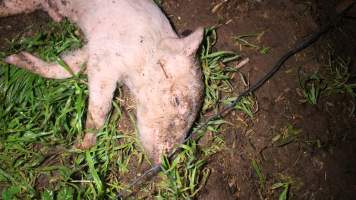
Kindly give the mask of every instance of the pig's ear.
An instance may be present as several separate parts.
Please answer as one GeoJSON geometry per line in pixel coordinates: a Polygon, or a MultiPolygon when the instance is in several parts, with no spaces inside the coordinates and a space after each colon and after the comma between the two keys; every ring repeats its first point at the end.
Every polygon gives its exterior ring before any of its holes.
{"type": "Polygon", "coordinates": [[[199,48],[204,36],[204,29],[201,27],[200,27],[197,29],[187,37],[181,39],[181,40],[183,44],[183,48],[182,50],[184,55],[189,56],[193,56],[199,48]]]}
{"type": "Polygon", "coordinates": [[[196,30],[188,36],[183,38],[168,38],[164,39],[160,42],[159,47],[161,49],[169,50],[176,53],[182,54],[188,56],[192,56],[195,54],[199,47],[204,35],[204,30],[203,28],[199,28],[196,30]]]}

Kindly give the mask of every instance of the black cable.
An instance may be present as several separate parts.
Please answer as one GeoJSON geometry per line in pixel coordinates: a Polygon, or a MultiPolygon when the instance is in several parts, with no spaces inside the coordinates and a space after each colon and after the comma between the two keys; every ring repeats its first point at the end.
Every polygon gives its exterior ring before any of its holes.
{"type": "MultiPolygon", "coordinates": [[[[254,84],[245,91],[240,94],[233,102],[226,106],[218,113],[210,117],[197,127],[194,132],[193,132],[186,138],[182,144],[186,143],[189,140],[194,137],[196,132],[202,129],[207,126],[209,122],[215,119],[221,118],[233,110],[234,108],[240,101],[243,97],[247,96],[258,89],[266,83],[270,79],[276,74],[287,60],[294,55],[308,47],[312,44],[316,42],[321,36],[327,32],[332,28],[337,25],[337,24],[346,12],[352,8],[356,3],[356,2],[352,2],[349,6],[346,7],[343,11],[339,13],[335,20],[321,27],[319,31],[312,34],[307,37],[301,42],[296,44],[296,46],[283,55],[275,64],[267,74],[266,74],[254,84]]],[[[128,188],[131,188],[139,182],[150,175],[152,176],[158,173],[162,169],[160,164],[158,164],[148,170],[139,177],[134,180],[129,184],[128,188]]],[[[171,153],[167,158],[172,159],[180,149],[177,149],[171,153]]],[[[122,195],[120,192],[117,196],[117,199],[119,200],[123,199],[122,195]]],[[[131,195],[130,192],[127,196],[131,195]]],[[[128,189],[125,190],[128,191],[128,189]]]]}

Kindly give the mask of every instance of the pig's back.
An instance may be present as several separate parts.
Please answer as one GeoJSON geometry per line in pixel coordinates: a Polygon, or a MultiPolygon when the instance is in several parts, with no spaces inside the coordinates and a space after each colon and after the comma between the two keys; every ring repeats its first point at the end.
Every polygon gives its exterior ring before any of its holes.
{"type": "Polygon", "coordinates": [[[104,38],[116,40],[124,40],[127,42],[140,38],[141,43],[143,38],[147,42],[158,42],[161,38],[172,37],[176,37],[175,33],[172,29],[170,24],[167,18],[153,1],[149,0],[95,0],[91,1],[88,1],[85,6],[85,10],[79,18],[78,23],[81,27],[89,40],[104,38]]]}

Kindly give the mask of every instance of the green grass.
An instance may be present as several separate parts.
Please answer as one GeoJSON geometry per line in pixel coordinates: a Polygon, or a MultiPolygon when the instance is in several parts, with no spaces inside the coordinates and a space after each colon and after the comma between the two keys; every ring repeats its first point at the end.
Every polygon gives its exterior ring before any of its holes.
{"type": "MultiPolygon", "coordinates": [[[[27,199],[40,198],[41,194],[48,197],[53,191],[70,196],[77,189],[70,185],[71,176],[81,171],[80,162],[71,162],[74,158],[72,153],[68,150],[73,143],[77,135],[82,134],[82,120],[85,114],[87,93],[87,86],[74,79],[62,81],[47,80],[12,66],[1,63],[0,70],[0,98],[2,103],[0,109],[1,120],[0,125],[1,149],[0,158],[1,162],[0,166],[2,173],[0,180],[5,189],[2,192],[3,199],[27,199]],[[48,188],[44,189],[35,188],[41,177],[52,178],[48,188]]],[[[55,60],[60,52],[81,46],[80,39],[76,37],[73,41],[74,30],[72,25],[67,22],[49,25],[50,29],[46,32],[37,34],[31,38],[17,38],[11,42],[11,46],[8,52],[3,52],[1,57],[24,50],[33,52],[47,60],[55,60]],[[65,28],[63,33],[61,27],[65,28]]]]}
{"type": "Polygon", "coordinates": [[[196,196],[197,194],[204,185],[207,179],[209,174],[209,170],[204,167],[205,159],[200,157],[199,152],[197,141],[191,140],[187,144],[181,145],[182,152],[177,155],[176,158],[171,161],[165,158],[162,164],[163,173],[161,173],[161,177],[163,175],[165,181],[162,180],[157,199],[190,199],[196,196]]]}
{"type": "Polygon", "coordinates": [[[326,72],[321,75],[327,80],[326,95],[341,94],[347,94],[354,100],[356,97],[356,83],[352,82],[350,82],[351,78],[350,68],[351,66],[351,58],[345,58],[338,56],[334,55],[336,54],[332,52],[330,52],[328,61],[326,64],[326,72]]]}
{"type": "Polygon", "coordinates": [[[260,33],[245,34],[236,36],[233,38],[236,44],[242,46],[240,47],[244,47],[251,48],[257,50],[260,54],[265,55],[269,53],[270,49],[270,47],[261,46],[258,44],[263,36],[265,32],[264,31],[260,33]],[[250,41],[252,40],[253,42],[250,41]]]}
{"type": "MultiPolygon", "coordinates": [[[[142,164],[150,165],[137,139],[135,129],[123,132],[118,127],[118,121],[123,120],[123,115],[121,102],[117,100],[113,101],[113,108],[103,128],[98,132],[98,144],[88,151],[82,152],[73,148],[73,144],[83,135],[88,93],[86,82],[86,77],[80,74],[67,80],[48,80],[15,67],[0,62],[0,141],[0,191],[3,199],[115,199],[118,192],[127,189],[131,175],[139,174],[138,170],[142,164]]],[[[154,196],[158,199],[192,199],[196,197],[209,176],[209,170],[206,166],[206,160],[211,156],[224,149],[224,142],[219,133],[226,122],[222,119],[209,122],[205,130],[196,130],[197,135],[182,146],[182,151],[171,161],[165,160],[159,179],[140,189],[140,194],[150,197],[154,196]],[[208,131],[211,135],[207,145],[200,145],[199,141],[208,131]]],[[[227,64],[232,61],[240,57],[233,52],[215,51],[216,33],[214,29],[207,29],[203,46],[200,57],[204,73],[205,87],[205,95],[204,105],[201,116],[211,111],[216,111],[223,106],[224,98],[231,98],[226,94],[231,94],[233,88],[230,82],[233,74],[236,70],[227,64]]],[[[80,48],[83,42],[79,36],[77,29],[67,21],[59,23],[50,23],[44,30],[31,37],[24,37],[20,36],[11,41],[8,51],[0,53],[1,59],[10,54],[25,50],[31,52],[48,61],[61,63],[60,54],[71,49],[80,48]]],[[[130,127],[136,127],[134,118],[128,113],[130,127]]],[[[241,109],[253,113],[248,103],[241,109]]]]}
{"type": "Polygon", "coordinates": [[[262,189],[264,189],[266,182],[266,177],[263,173],[261,168],[257,161],[254,159],[252,159],[251,164],[254,171],[258,178],[260,187],[262,189]]]}
{"type": "MultiPolygon", "coordinates": [[[[342,94],[346,94],[354,100],[356,97],[356,83],[350,83],[351,77],[350,71],[351,59],[349,58],[344,58],[337,56],[330,50],[329,57],[327,63],[322,67],[327,70],[324,70],[321,72],[317,72],[311,75],[303,75],[299,74],[299,79],[300,87],[302,90],[302,94],[304,98],[304,102],[311,104],[316,105],[321,97],[329,97],[333,95],[342,94]]],[[[352,112],[353,114],[355,110],[355,105],[353,105],[352,112]]]]}
{"type": "Polygon", "coordinates": [[[80,31],[78,31],[76,27],[67,20],[60,23],[50,22],[48,26],[48,30],[43,31],[36,34],[32,37],[23,37],[20,35],[9,42],[11,45],[6,54],[13,53],[17,53],[25,50],[32,53],[35,52],[38,56],[47,61],[57,61],[59,55],[67,50],[79,48],[82,46],[83,42],[80,36],[80,31]]]}
{"type": "Polygon", "coordinates": [[[282,191],[280,192],[278,200],[287,200],[289,196],[288,194],[289,194],[291,183],[289,182],[280,182],[273,184],[271,188],[272,190],[276,190],[278,189],[282,191]]]}
{"type": "Polygon", "coordinates": [[[324,79],[320,78],[321,77],[317,74],[314,74],[301,79],[299,80],[301,89],[302,87],[302,92],[304,99],[303,101],[313,105],[315,105],[317,104],[322,93],[325,89],[326,87],[326,83],[324,79]]]}
{"type": "Polygon", "coordinates": [[[277,147],[281,147],[289,144],[298,141],[298,138],[301,134],[301,129],[295,128],[292,124],[288,124],[282,128],[281,129],[272,139],[272,141],[273,145],[277,147]]]}
{"type": "Polygon", "coordinates": [[[236,69],[227,65],[230,62],[236,60],[241,57],[234,52],[228,51],[215,51],[212,49],[217,41],[217,37],[216,33],[214,29],[207,29],[206,31],[204,44],[201,53],[200,58],[204,76],[205,84],[205,97],[202,112],[210,111],[216,109],[222,97],[223,93],[231,93],[233,88],[230,82],[231,80],[231,74],[237,71],[236,69]]]}
{"type": "MultiPolygon", "coordinates": [[[[255,97],[251,96],[245,96],[247,97],[243,97],[239,103],[235,105],[234,109],[241,111],[251,118],[253,118],[253,116],[258,110],[258,103],[255,97]]],[[[223,101],[225,105],[229,105],[237,99],[237,97],[230,97],[223,100],[223,101]]]]}

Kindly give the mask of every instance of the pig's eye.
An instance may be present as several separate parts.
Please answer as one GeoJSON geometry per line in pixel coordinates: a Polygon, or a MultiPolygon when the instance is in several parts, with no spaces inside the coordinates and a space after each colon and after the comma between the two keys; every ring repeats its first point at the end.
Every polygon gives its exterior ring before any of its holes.
{"type": "Polygon", "coordinates": [[[174,103],[177,107],[178,106],[180,105],[180,101],[178,97],[174,97],[174,103]]]}

